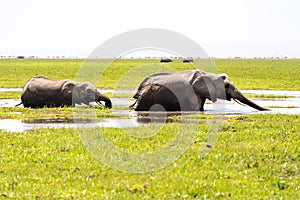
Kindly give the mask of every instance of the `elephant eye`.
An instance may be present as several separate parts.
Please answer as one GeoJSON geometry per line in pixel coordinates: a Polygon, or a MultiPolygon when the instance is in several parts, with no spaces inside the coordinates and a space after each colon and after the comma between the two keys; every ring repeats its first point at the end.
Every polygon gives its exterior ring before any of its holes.
{"type": "Polygon", "coordinates": [[[90,89],[88,89],[87,92],[89,93],[93,93],[94,91],[90,89]]]}
{"type": "Polygon", "coordinates": [[[229,88],[229,84],[225,84],[225,88],[228,89],[229,88]]]}

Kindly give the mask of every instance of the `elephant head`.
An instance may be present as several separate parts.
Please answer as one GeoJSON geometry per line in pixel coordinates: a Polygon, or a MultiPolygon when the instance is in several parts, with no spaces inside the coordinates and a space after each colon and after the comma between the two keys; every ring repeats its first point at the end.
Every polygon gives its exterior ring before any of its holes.
{"type": "Polygon", "coordinates": [[[106,96],[100,93],[91,83],[87,82],[78,82],[68,81],[63,85],[62,90],[63,95],[67,105],[75,105],[75,103],[79,104],[83,103],[87,105],[91,102],[95,102],[99,105],[103,105],[101,101],[105,102],[105,107],[111,108],[112,106],[111,100],[106,96]]]}
{"type": "Polygon", "coordinates": [[[238,104],[240,102],[247,105],[260,111],[265,111],[270,109],[268,109],[264,108],[256,104],[247,98],[238,90],[230,79],[226,74],[221,74],[220,76],[224,81],[224,85],[226,97],[225,100],[231,101],[231,99],[235,100],[238,104]]]}
{"type": "Polygon", "coordinates": [[[235,100],[238,104],[240,102],[261,111],[269,110],[264,108],[263,108],[253,102],[244,96],[236,87],[230,79],[226,74],[216,75],[217,74],[204,73],[206,74],[202,74],[196,78],[193,84],[193,88],[196,94],[202,97],[207,98],[212,101],[215,102],[219,99],[228,100],[226,101],[231,101],[231,99],[235,100]]]}

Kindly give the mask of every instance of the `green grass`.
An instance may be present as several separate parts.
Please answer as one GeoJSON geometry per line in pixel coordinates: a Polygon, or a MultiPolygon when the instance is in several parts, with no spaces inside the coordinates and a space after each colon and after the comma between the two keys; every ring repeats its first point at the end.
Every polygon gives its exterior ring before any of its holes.
{"type": "Polygon", "coordinates": [[[34,109],[30,108],[10,107],[5,107],[0,109],[0,119],[11,119],[28,120],[33,119],[31,120],[42,119],[63,120],[68,121],[72,120],[77,117],[87,117],[85,118],[92,120],[93,118],[116,117],[124,117],[124,115],[112,113],[111,109],[104,108],[99,106],[100,107],[86,107],[73,109],[72,107],[56,108],[44,108],[34,109]],[[85,115],[87,112],[86,116],[85,115]]]}
{"type": "MultiPolygon", "coordinates": [[[[141,81],[145,76],[155,72],[164,71],[172,71],[176,70],[180,71],[193,68],[193,64],[183,64],[179,59],[172,63],[159,63],[159,59],[119,59],[110,64],[104,73],[100,73],[106,61],[89,61],[84,63],[84,60],[76,59],[26,59],[22,60],[14,59],[0,59],[0,68],[2,73],[0,75],[0,87],[22,87],[28,79],[36,75],[43,75],[55,79],[78,79],[95,81],[100,88],[119,88],[136,89],[141,81]]],[[[300,59],[271,60],[267,59],[263,60],[248,59],[214,59],[218,73],[227,73],[231,79],[239,89],[260,89],[283,90],[300,90],[300,59]]],[[[203,69],[209,71],[213,69],[211,61],[198,64],[196,62],[195,65],[199,66],[203,69]]]]}
{"type": "Polygon", "coordinates": [[[21,92],[0,92],[0,99],[16,99],[21,97],[21,92]]]}
{"type": "MultiPolygon", "coordinates": [[[[162,169],[148,173],[140,174],[117,171],[97,161],[83,145],[78,131],[83,129],[66,128],[60,129],[36,129],[21,133],[16,133],[0,131],[0,197],[16,199],[299,199],[300,160],[299,147],[300,136],[299,115],[263,114],[242,116],[226,117],[224,126],[221,131],[216,144],[209,154],[204,157],[200,155],[213,115],[192,115],[188,117],[189,122],[199,121],[199,125],[193,133],[195,135],[188,150],[176,161],[162,169]]],[[[153,72],[192,69],[191,64],[184,64],[179,61],[161,64],[157,60],[139,59],[116,60],[104,73],[100,74],[101,62],[97,62],[98,66],[87,66],[87,71],[83,72],[81,66],[84,60],[50,59],[26,59],[22,60],[12,59],[0,59],[0,87],[22,87],[27,80],[35,75],[44,75],[56,79],[76,79],[79,72],[78,79],[96,80],[101,75],[101,79],[97,85],[102,88],[135,89],[144,76],[153,72]]],[[[300,90],[300,60],[260,60],[216,59],[215,61],[219,73],[227,73],[239,89],[300,90]]],[[[106,138],[118,147],[137,153],[157,151],[172,141],[180,125],[178,116],[173,116],[173,124],[157,125],[151,124],[145,133],[133,128],[122,129],[116,128],[102,128],[103,132],[106,138]],[[149,138],[133,137],[129,135],[141,136],[149,131],[155,133],[159,130],[159,134],[149,138]]],[[[0,109],[0,120],[6,118],[23,120],[38,119],[74,119],[74,108],[51,108],[35,109],[14,107],[0,109]]],[[[82,111],[84,116],[90,119],[89,113],[92,108],[97,118],[122,117],[108,109],[84,107],[82,111]]],[[[6,92],[0,94],[0,98],[19,98],[20,92],[6,92]]],[[[193,127],[189,123],[182,125],[187,132],[193,127]]],[[[258,98],[274,98],[265,95],[258,98]]],[[[113,109],[124,109],[124,107],[117,107],[113,109]]],[[[93,128],[87,131],[93,134],[93,128]]],[[[118,97],[128,97],[122,94],[118,97]]],[[[207,69],[212,68],[208,64],[207,69]]]]}
{"type": "Polygon", "coordinates": [[[282,60],[264,59],[216,59],[215,62],[218,68],[218,72],[226,72],[231,79],[239,89],[259,89],[282,90],[300,90],[300,59],[286,59],[282,60]]]}
{"type": "Polygon", "coordinates": [[[74,79],[79,68],[83,60],[63,59],[26,59],[22,60],[16,59],[0,59],[0,67],[1,71],[0,78],[0,87],[23,87],[26,81],[30,79],[32,76],[41,75],[47,76],[54,79],[74,79]]]}
{"type": "MultiPolygon", "coordinates": [[[[300,140],[299,116],[287,115],[250,115],[236,117],[228,120],[221,133],[214,149],[204,158],[199,157],[204,136],[207,129],[200,125],[193,143],[184,155],[180,159],[163,169],[145,174],[133,174],[114,170],[100,163],[91,156],[82,144],[76,129],[44,129],[34,130],[23,133],[15,133],[1,132],[0,143],[0,195],[4,197],[22,199],[27,198],[58,199],[62,198],[73,199],[177,199],[263,199],[299,199],[300,158],[298,141],[300,140]]],[[[116,145],[129,149],[138,145],[147,149],[152,144],[154,149],[162,142],[167,142],[174,126],[166,125],[157,139],[151,140],[129,138],[124,144],[124,136],[121,129],[103,129],[106,136],[112,139],[116,145]]]]}

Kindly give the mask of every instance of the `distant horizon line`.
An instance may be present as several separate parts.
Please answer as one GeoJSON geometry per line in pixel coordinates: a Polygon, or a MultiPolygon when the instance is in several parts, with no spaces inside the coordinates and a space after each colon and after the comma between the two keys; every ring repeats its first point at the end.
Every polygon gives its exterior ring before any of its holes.
{"type": "Polygon", "coordinates": [[[16,56],[12,55],[10,56],[0,56],[0,59],[48,59],[159,59],[163,58],[180,59],[190,58],[197,59],[300,59],[300,57],[279,56],[235,56],[223,57],[219,57],[211,56],[206,58],[196,57],[191,57],[193,56],[188,57],[168,56],[170,57],[164,56],[157,56],[153,57],[149,56],[141,57],[124,57],[110,58],[92,57],[72,56],[16,56]]]}

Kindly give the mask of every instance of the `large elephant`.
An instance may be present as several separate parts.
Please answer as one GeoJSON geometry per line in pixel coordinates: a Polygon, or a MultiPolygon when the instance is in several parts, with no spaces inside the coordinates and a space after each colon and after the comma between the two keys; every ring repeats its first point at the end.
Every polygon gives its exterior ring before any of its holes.
{"type": "Polygon", "coordinates": [[[215,74],[209,73],[199,70],[189,70],[185,71],[172,73],[158,73],[150,76],[143,80],[134,96],[133,96],[136,100],[132,107],[136,104],[135,110],[138,111],[161,110],[163,105],[165,111],[203,111],[206,99],[216,102],[219,99],[231,101],[233,99],[261,111],[268,110],[261,107],[244,96],[235,86],[226,74],[215,74]]]}
{"type": "Polygon", "coordinates": [[[25,108],[26,107],[38,108],[45,107],[56,107],[71,106],[75,106],[75,104],[82,104],[82,103],[87,105],[91,102],[95,102],[100,105],[102,105],[101,101],[105,102],[105,107],[112,108],[111,100],[106,96],[100,93],[91,83],[87,82],[76,82],[69,80],[53,80],[43,76],[35,76],[26,82],[23,89],[21,97],[21,103],[16,106],[23,104],[25,108]]]}

